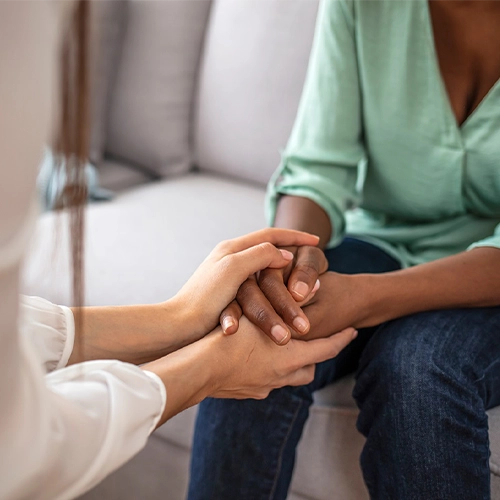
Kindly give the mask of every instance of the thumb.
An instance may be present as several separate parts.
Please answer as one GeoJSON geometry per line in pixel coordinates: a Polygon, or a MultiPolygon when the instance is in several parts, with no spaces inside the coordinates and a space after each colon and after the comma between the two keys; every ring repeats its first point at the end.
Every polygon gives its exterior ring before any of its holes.
{"type": "Polygon", "coordinates": [[[349,327],[329,337],[307,341],[296,341],[302,344],[299,352],[301,357],[300,360],[302,365],[306,365],[318,363],[334,358],[353,340],[357,337],[357,331],[353,328],[349,327]]]}
{"type": "Polygon", "coordinates": [[[276,248],[272,243],[262,243],[225,257],[231,259],[232,265],[230,265],[231,271],[235,273],[242,282],[250,276],[266,268],[283,268],[293,260],[293,254],[286,250],[276,248]]]}

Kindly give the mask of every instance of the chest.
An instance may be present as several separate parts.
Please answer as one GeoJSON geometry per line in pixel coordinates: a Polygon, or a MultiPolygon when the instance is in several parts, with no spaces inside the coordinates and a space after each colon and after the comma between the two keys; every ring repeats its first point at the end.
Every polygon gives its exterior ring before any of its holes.
{"type": "Polygon", "coordinates": [[[405,218],[422,220],[453,217],[458,214],[471,213],[483,217],[500,216],[500,61],[499,32],[500,20],[486,23],[481,38],[477,33],[480,29],[475,21],[470,28],[464,23],[446,27],[446,23],[434,25],[429,7],[434,0],[403,2],[367,2],[360,0],[357,13],[357,53],[362,101],[363,137],[368,159],[364,189],[366,208],[375,211],[385,209],[400,214],[403,206],[405,218]]]}
{"type": "Polygon", "coordinates": [[[430,0],[429,5],[435,48],[442,79],[454,114],[458,125],[462,125],[474,111],[500,78],[500,2],[483,0],[452,2],[445,0],[430,0]]]}

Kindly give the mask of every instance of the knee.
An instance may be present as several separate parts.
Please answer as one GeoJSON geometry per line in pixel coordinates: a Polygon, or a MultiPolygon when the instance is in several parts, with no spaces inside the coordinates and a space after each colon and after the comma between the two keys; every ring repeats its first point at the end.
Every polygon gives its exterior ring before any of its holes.
{"type": "Polygon", "coordinates": [[[447,350],[442,333],[443,325],[429,320],[429,316],[424,314],[407,317],[387,324],[380,328],[365,349],[360,361],[354,395],[360,409],[358,428],[363,434],[367,434],[368,426],[376,416],[383,415],[386,420],[394,419],[403,420],[424,417],[435,408],[438,412],[443,403],[443,398],[453,392],[453,388],[460,389],[462,368],[458,365],[460,357],[447,350]]]}

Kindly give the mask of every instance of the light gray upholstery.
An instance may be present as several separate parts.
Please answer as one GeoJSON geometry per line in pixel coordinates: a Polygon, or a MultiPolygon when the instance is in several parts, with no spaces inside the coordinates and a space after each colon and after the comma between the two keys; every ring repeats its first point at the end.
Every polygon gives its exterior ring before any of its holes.
{"type": "MultiPolygon", "coordinates": [[[[317,0],[214,0],[200,69],[198,62],[210,6],[206,0],[151,1],[128,2],[122,46],[114,49],[109,67],[118,56],[116,81],[109,92],[109,124],[102,149],[105,158],[99,164],[102,184],[119,192],[113,201],[90,206],[87,215],[86,260],[87,303],[92,305],[158,302],[173,295],[218,241],[263,227],[264,184],[279,161],[278,150],[283,148],[292,125],[307,64],[317,4],[317,0]],[[198,86],[196,121],[192,119],[194,87],[198,86]],[[201,172],[189,171],[194,155],[201,172]]],[[[289,500],[363,500],[368,498],[357,462],[364,441],[355,428],[357,410],[351,395],[353,380],[350,376],[318,392],[299,447],[289,500]]],[[[180,500],[185,497],[193,425],[196,409],[189,409],[168,422],[151,437],[147,446],[136,458],[83,498],[87,500],[180,500]]],[[[64,304],[69,302],[68,261],[64,243],[65,220],[57,221],[51,213],[42,215],[25,270],[23,290],[64,304]]],[[[493,498],[500,500],[500,407],[489,412],[493,498]]],[[[105,21],[114,25],[113,15],[105,21]]],[[[107,44],[117,38],[110,35],[107,44]]]]}
{"type": "Polygon", "coordinates": [[[123,163],[109,158],[107,158],[100,161],[98,165],[99,185],[103,188],[105,188],[115,192],[120,192],[156,179],[156,175],[153,175],[146,170],[142,170],[132,165],[123,163]]]}
{"type": "Polygon", "coordinates": [[[214,3],[206,40],[206,45],[200,80],[195,128],[195,147],[196,163],[200,168],[264,184],[277,167],[279,160],[279,151],[286,143],[296,112],[305,74],[314,28],[317,6],[317,0],[277,0],[267,1],[245,0],[220,0],[214,3]]]}
{"type": "Polygon", "coordinates": [[[107,1],[93,0],[91,4],[91,17],[90,21],[91,31],[91,90],[92,103],[91,116],[91,145],[90,158],[92,162],[99,163],[102,159],[104,146],[106,141],[106,131],[109,114],[109,97],[115,79],[126,21],[128,3],[123,0],[107,1]]]}
{"type": "Polygon", "coordinates": [[[122,53],[111,103],[106,151],[113,156],[151,170],[162,175],[184,173],[190,168],[190,137],[192,105],[201,49],[210,5],[209,0],[170,0],[166,1],[133,1],[128,3],[127,22],[122,53]]]}
{"type": "MultiPolygon", "coordinates": [[[[99,305],[111,302],[115,304],[146,303],[164,300],[174,295],[201,262],[219,241],[264,227],[264,217],[261,209],[264,197],[263,189],[208,174],[190,173],[182,176],[146,184],[118,195],[112,202],[91,205],[87,213],[86,270],[87,304],[99,305]]],[[[56,225],[51,213],[42,217],[32,244],[36,251],[26,269],[30,292],[61,303],[69,302],[67,261],[63,248],[65,220],[56,225]],[[50,274],[46,272],[50,265],[60,263],[55,272],[50,274]],[[55,229],[59,229],[59,239],[53,238],[55,229]],[[61,258],[54,259],[54,246],[57,254],[61,258]]]]}

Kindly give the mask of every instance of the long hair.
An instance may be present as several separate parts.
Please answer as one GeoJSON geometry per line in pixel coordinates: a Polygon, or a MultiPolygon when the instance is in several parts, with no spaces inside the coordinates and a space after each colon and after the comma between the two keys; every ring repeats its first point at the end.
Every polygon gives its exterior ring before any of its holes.
{"type": "MultiPolygon", "coordinates": [[[[85,181],[84,168],[88,158],[89,144],[89,110],[88,49],[89,12],[90,6],[88,0],[78,0],[72,13],[70,29],[66,30],[62,46],[61,63],[61,106],[60,127],[55,146],[58,167],[66,169],[66,184],[56,208],[66,209],[69,213],[73,305],[82,307],[84,300],[84,208],[87,198],[87,190],[85,181]]],[[[81,314],[77,320],[81,321],[81,314]]]]}

